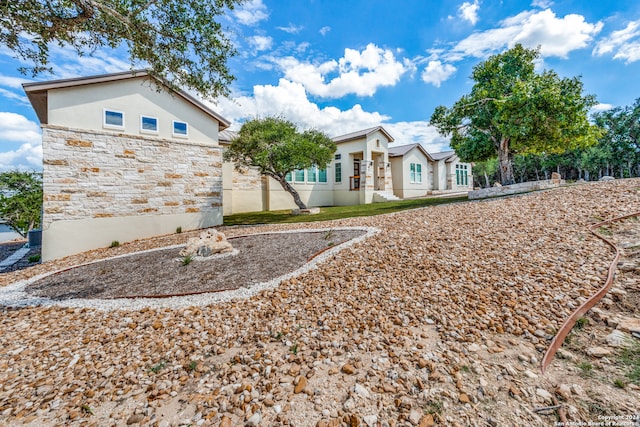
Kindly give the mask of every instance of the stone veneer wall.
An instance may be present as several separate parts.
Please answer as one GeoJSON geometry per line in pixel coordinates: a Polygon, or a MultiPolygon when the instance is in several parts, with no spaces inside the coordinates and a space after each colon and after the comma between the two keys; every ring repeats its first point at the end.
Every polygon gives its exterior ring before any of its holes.
{"type": "MultiPolygon", "coordinates": [[[[43,126],[43,179],[44,195],[43,240],[43,259],[49,258],[44,253],[56,242],[47,241],[47,230],[62,222],[76,222],[115,218],[137,218],[133,220],[118,223],[123,230],[118,238],[118,226],[112,240],[126,241],[149,236],[143,234],[175,232],[177,225],[187,229],[218,224],[222,221],[222,151],[220,147],[191,141],[181,141],[80,130],[51,126],[43,126]],[[153,222],[154,218],[165,217],[175,218],[172,224],[152,227],[152,231],[137,231],[138,224],[153,222]],[[137,217],[144,217],[143,223],[137,217]],[[128,239],[122,235],[133,237],[128,239]]],[[[88,246],[103,247],[111,241],[98,241],[88,246]]],[[[85,236],[69,236],[82,240],[85,236]]],[[[86,243],[79,249],[86,250],[86,243]]]]}

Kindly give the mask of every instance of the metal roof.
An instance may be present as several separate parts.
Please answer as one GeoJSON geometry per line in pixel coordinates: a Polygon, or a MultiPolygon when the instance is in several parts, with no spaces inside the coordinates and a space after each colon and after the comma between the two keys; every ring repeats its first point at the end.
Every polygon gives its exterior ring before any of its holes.
{"type": "Polygon", "coordinates": [[[349,141],[359,139],[377,131],[382,132],[388,139],[390,143],[395,139],[381,126],[377,126],[370,128],[366,129],[339,136],[332,138],[335,143],[340,143],[349,141]]]}

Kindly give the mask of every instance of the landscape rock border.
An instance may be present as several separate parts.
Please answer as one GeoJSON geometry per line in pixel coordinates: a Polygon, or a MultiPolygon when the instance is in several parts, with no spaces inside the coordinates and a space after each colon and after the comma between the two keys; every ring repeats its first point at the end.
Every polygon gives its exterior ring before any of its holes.
{"type": "MultiPolygon", "coordinates": [[[[334,246],[320,253],[295,271],[279,276],[266,282],[259,283],[248,288],[241,288],[225,291],[159,298],[119,298],[106,300],[102,299],[73,299],[58,301],[47,298],[33,296],[24,291],[27,286],[49,276],[70,269],[67,268],[46,273],[0,288],[0,306],[17,307],[42,306],[57,306],[73,308],[91,308],[101,310],[137,310],[148,307],[161,308],[182,308],[198,306],[204,306],[232,300],[248,298],[268,289],[275,288],[283,281],[297,276],[312,270],[325,260],[344,249],[378,234],[381,230],[375,227],[332,227],[328,228],[300,229],[257,233],[251,235],[263,235],[274,234],[326,232],[332,230],[345,230],[366,231],[363,235],[334,246]]],[[[127,257],[137,254],[169,249],[175,249],[185,246],[181,244],[158,248],[115,256],[71,267],[74,268],[107,260],[127,257]]],[[[232,238],[245,237],[249,235],[239,235],[232,238]]]]}

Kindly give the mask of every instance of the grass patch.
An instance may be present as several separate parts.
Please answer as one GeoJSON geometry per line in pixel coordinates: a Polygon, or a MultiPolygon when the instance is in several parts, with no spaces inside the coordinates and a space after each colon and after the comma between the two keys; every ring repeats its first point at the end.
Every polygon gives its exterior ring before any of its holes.
{"type": "Polygon", "coordinates": [[[186,266],[193,262],[194,258],[193,255],[189,254],[184,256],[183,256],[181,260],[183,266],[186,266]]]}
{"type": "Polygon", "coordinates": [[[630,347],[626,347],[622,350],[620,359],[623,365],[629,369],[626,375],[630,382],[640,386],[640,344],[635,344],[630,347]]]}
{"type": "Polygon", "coordinates": [[[447,197],[416,199],[358,205],[325,207],[321,208],[319,214],[309,215],[292,215],[290,210],[253,212],[235,214],[224,217],[224,225],[228,226],[237,225],[249,225],[283,223],[313,222],[333,220],[352,217],[371,216],[390,213],[404,210],[438,205],[468,201],[467,195],[457,197],[447,197]]]}
{"type": "Polygon", "coordinates": [[[164,361],[162,361],[157,364],[149,368],[149,371],[154,373],[156,374],[166,367],[166,362],[164,361]]]}
{"type": "Polygon", "coordinates": [[[582,316],[577,319],[575,324],[574,327],[577,330],[582,330],[585,326],[589,325],[589,319],[586,317],[582,316]]]}
{"type": "Polygon", "coordinates": [[[588,378],[593,376],[593,366],[591,363],[587,362],[582,362],[577,365],[578,367],[581,371],[581,376],[588,378]]]}
{"type": "Polygon", "coordinates": [[[441,401],[437,400],[429,400],[423,408],[425,414],[429,414],[436,415],[440,416],[442,414],[443,410],[443,405],[441,401]]]}

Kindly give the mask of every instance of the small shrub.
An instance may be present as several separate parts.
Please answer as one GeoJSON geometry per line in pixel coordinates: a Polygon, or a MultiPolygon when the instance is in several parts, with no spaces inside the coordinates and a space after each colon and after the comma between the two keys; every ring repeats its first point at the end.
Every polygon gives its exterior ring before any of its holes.
{"type": "Polygon", "coordinates": [[[120,242],[116,240],[115,240],[111,242],[110,247],[111,248],[115,248],[120,246],[120,242]]]}
{"type": "Polygon", "coordinates": [[[189,265],[193,260],[193,255],[186,255],[182,257],[182,265],[185,266],[189,265]]]}
{"type": "Polygon", "coordinates": [[[93,415],[93,410],[88,404],[84,404],[81,406],[81,410],[83,413],[93,415]]]}
{"type": "Polygon", "coordinates": [[[593,374],[593,366],[588,362],[582,362],[577,365],[580,370],[581,368],[581,375],[584,377],[591,377],[593,374]]]}
{"type": "Polygon", "coordinates": [[[333,229],[330,229],[324,232],[324,238],[325,240],[329,240],[333,235],[334,231],[333,229]]]}
{"type": "Polygon", "coordinates": [[[437,415],[441,415],[443,410],[443,405],[441,401],[429,401],[424,407],[424,412],[427,414],[437,415]]]}
{"type": "Polygon", "coordinates": [[[576,330],[580,330],[584,328],[585,326],[589,325],[589,319],[586,317],[582,316],[576,320],[575,326],[576,330]]]}
{"type": "Polygon", "coordinates": [[[619,379],[614,380],[613,384],[617,387],[623,389],[626,387],[626,383],[624,380],[617,378],[619,379]]]}
{"type": "Polygon", "coordinates": [[[166,367],[166,362],[164,361],[162,361],[157,364],[149,368],[149,371],[154,373],[156,374],[166,367]]]}
{"type": "Polygon", "coordinates": [[[182,232],[182,227],[180,226],[179,225],[176,229],[176,233],[179,234],[183,233],[182,232]]]}
{"type": "Polygon", "coordinates": [[[298,345],[299,344],[295,343],[290,347],[290,351],[295,355],[297,355],[298,351],[298,345]]]}
{"type": "Polygon", "coordinates": [[[39,262],[41,259],[41,255],[39,254],[33,254],[28,257],[28,262],[31,263],[39,262]]]}
{"type": "Polygon", "coordinates": [[[195,361],[190,361],[190,362],[185,368],[188,372],[192,372],[196,370],[197,366],[197,362],[195,361]]]}

